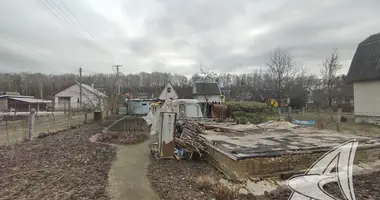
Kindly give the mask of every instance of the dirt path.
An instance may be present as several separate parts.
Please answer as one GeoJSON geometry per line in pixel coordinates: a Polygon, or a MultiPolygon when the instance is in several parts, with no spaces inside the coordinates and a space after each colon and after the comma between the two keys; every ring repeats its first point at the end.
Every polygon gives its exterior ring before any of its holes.
{"type": "Polygon", "coordinates": [[[147,173],[147,167],[149,164],[149,152],[148,147],[149,141],[136,145],[119,146],[117,153],[117,159],[113,164],[109,173],[109,193],[111,197],[116,200],[152,200],[159,199],[151,187],[146,175],[147,173]]]}

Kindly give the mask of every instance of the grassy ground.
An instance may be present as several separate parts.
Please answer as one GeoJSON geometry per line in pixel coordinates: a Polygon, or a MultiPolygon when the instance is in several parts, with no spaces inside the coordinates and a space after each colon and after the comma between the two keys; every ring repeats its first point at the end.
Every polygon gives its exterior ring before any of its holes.
{"type": "MultiPolygon", "coordinates": [[[[380,135],[380,126],[371,125],[365,124],[359,124],[355,123],[355,119],[352,113],[342,113],[342,117],[343,116],[347,118],[347,122],[343,122],[341,125],[341,132],[344,133],[354,134],[358,135],[367,136],[379,137],[380,135]]],[[[330,113],[321,113],[320,116],[316,113],[294,114],[292,115],[292,119],[301,120],[317,120],[323,118],[323,119],[326,123],[326,127],[327,129],[336,130],[337,126],[336,113],[328,112],[330,113]]]]}

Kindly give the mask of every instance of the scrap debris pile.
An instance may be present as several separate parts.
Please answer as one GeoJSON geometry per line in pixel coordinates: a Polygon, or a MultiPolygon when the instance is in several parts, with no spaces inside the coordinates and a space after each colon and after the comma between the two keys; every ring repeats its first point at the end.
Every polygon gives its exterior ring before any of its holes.
{"type": "MultiPolygon", "coordinates": [[[[207,154],[205,146],[203,141],[198,135],[204,132],[200,125],[196,122],[188,120],[186,120],[181,123],[177,124],[176,130],[174,138],[174,152],[173,157],[176,159],[193,159],[197,158],[202,157],[207,154]]],[[[152,154],[159,155],[159,145],[158,141],[157,141],[150,144],[150,150],[152,154]]]]}
{"type": "Polygon", "coordinates": [[[184,121],[179,129],[182,129],[181,134],[177,137],[175,139],[176,148],[175,152],[176,152],[175,156],[177,159],[186,157],[190,159],[192,159],[195,152],[196,153],[201,157],[206,153],[205,147],[202,140],[197,136],[203,132],[202,128],[196,123],[197,122],[187,120],[185,121],[184,121]]]}

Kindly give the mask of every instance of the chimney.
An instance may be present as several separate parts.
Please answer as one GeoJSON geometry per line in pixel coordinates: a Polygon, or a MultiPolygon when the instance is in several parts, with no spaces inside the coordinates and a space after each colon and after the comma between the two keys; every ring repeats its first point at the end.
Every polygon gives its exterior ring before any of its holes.
{"type": "Polygon", "coordinates": [[[92,82],[91,87],[94,88],[94,83],[93,84],[92,82]]]}

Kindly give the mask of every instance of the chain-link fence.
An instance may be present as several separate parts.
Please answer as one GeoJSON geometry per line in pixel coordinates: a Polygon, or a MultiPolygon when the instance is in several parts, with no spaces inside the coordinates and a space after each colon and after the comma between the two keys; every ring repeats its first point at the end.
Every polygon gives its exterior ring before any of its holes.
{"type": "Polygon", "coordinates": [[[15,112],[9,113],[0,113],[0,145],[7,144],[11,144],[32,137],[36,136],[41,133],[54,132],[67,129],[74,127],[93,121],[94,117],[94,113],[78,112],[65,112],[37,112],[33,114],[32,112],[27,112],[19,113],[15,112]]]}

